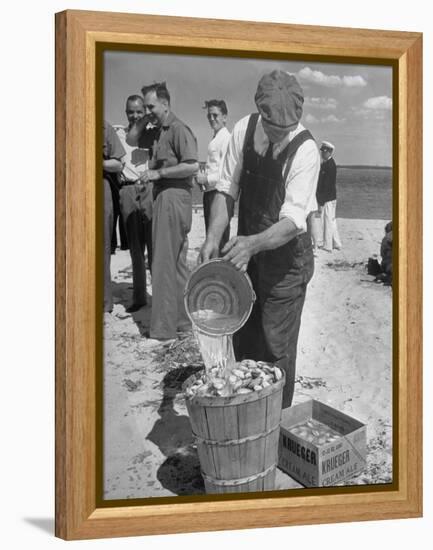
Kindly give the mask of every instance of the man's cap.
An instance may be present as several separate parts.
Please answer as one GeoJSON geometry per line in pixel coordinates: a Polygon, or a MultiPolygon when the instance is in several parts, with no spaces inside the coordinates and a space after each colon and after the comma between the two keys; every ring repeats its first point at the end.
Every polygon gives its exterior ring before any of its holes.
{"type": "Polygon", "coordinates": [[[255,96],[255,102],[259,112],[264,120],[269,124],[282,129],[289,129],[297,124],[302,116],[304,97],[303,91],[294,75],[284,71],[279,70],[275,70],[265,75],[260,79],[255,96]]]}
{"type": "Polygon", "coordinates": [[[327,141],[322,141],[320,148],[320,150],[324,150],[322,149],[333,151],[335,150],[335,147],[331,142],[327,141]]]}

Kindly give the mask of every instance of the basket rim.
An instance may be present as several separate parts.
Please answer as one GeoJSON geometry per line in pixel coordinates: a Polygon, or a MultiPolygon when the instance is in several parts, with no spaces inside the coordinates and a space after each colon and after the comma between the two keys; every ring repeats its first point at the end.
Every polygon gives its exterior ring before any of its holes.
{"type": "Polygon", "coordinates": [[[209,407],[236,406],[243,403],[257,401],[279,391],[284,387],[285,381],[285,373],[283,369],[280,369],[283,375],[280,380],[261,390],[245,394],[236,394],[229,396],[188,396],[185,392],[199,377],[198,373],[192,375],[186,380],[182,386],[182,390],[184,394],[185,401],[193,404],[205,405],[209,407]]]}

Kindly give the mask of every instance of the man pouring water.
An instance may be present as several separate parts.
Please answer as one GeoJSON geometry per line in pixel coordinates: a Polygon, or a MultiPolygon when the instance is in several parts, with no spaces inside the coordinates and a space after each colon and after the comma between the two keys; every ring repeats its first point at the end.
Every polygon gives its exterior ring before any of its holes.
{"type": "Polygon", "coordinates": [[[239,198],[239,216],[238,235],[230,240],[222,250],[223,257],[250,276],[257,297],[248,321],[234,336],[234,347],[237,361],[247,358],[275,363],[286,372],[286,382],[283,394],[283,408],[291,405],[294,391],[297,343],[307,285],[313,275],[314,263],[311,240],[306,231],[306,221],[309,213],[317,209],[316,188],[320,166],[320,155],[312,135],[299,122],[302,115],[304,97],[302,89],[294,76],[283,71],[276,70],[263,76],[258,84],[255,99],[258,112],[241,119],[235,126],[228,147],[220,180],[216,186],[217,192],[212,204],[209,231],[200,252],[199,261],[206,261],[219,255],[218,245],[228,222],[233,202],[239,198]]]}

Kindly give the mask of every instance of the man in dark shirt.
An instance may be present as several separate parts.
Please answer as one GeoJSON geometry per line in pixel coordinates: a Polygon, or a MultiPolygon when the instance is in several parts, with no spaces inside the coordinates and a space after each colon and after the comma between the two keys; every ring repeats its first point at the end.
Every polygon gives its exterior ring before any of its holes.
{"type": "Polygon", "coordinates": [[[327,141],[323,141],[320,148],[322,160],[318,182],[316,196],[317,201],[321,215],[323,228],[323,249],[328,252],[332,252],[333,248],[340,250],[342,246],[338,231],[336,219],[336,202],[337,198],[336,187],[336,182],[337,170],[333,155],[335,148],[333,144],[327,141]]]}
{"type": "Polygon", "coordinates": [[[123,166],[121,159],[125,155],[125,151],[116,134],[115,130],[108,122],[104,121],[103,126],[103,182],[104,204],[104,312],[110,313],[113,308],[110,267],[111,259],[111,239],[113,227],[113,202],[109,179],[111,175],[120,173],[123,166]]]}
{"type": "Polygon", "coordinates": [[[154,203],[152,233],[153,256],[152,271],[152,309],[150,329],[150,337],[146,342],[146,347],[152,347],[173,341],[177,332],[190,329],[190,323],[185,310],[183,295],[188,276],[188,270],[186,261],[188,248],[188,234],[191,228],[192,218],[192,177],[199,171],[198,155],[196,138],[190,129],[170,111],[170,96],[165,83],[156,83],[142,88],[146,116],[133,126],[128,135],[127,142],[131,145],[137,144],[140,136],[149,121],[159,127],[160,131],[153,153],[153,169],[146,171],[140,178],[143,183],[154,182],[154,203]]]}

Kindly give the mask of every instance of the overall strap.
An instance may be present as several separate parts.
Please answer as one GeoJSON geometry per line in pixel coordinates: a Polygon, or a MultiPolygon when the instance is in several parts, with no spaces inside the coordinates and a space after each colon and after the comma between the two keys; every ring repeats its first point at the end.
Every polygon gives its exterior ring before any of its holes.
{"type": "Polygon", "coordinates": [[[254,138],[254,134],[257,123],[259,117],[259,113],[254,113],[250,115],[250,116],[244,140],[243,148],[243,152],[245,155],[246,150],[250,143],[253,143],[254,138]]]}
{"type": "Polygon", "coordinates": [[[302,144],[306,141],[310,139],[314,141],[314,137],[312,135],[309,130],[303,130],[292,139],[289,143],[286,149],[286,166],[283,177],[283,181],[286,182],[294,158],[297,151],[302,144]]]}

